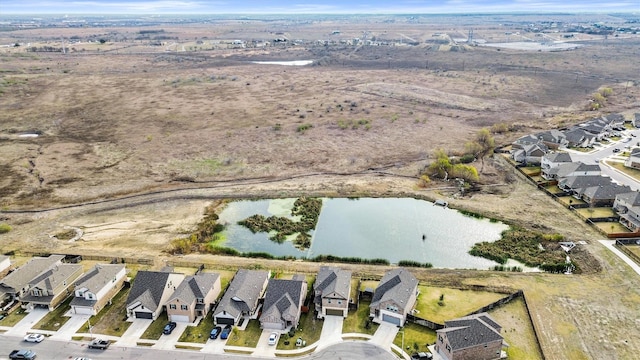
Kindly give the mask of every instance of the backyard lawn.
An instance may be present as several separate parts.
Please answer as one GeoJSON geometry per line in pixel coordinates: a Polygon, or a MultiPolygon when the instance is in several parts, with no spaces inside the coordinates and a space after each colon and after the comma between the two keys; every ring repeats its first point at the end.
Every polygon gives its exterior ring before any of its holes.
{"type": "MultiPolygon", "coordinates": [[[[639,257],[640,257],[640,246],[636,245],[625,245],[625,248],[631,252],[639,257]]],[[[1,325],[3,323],[1,322],[0,322],[1,325]]]]}
{"type": "Polygon", "coordinates": [[[586,218],[600,218],[613,217],[618,215],[613,211],[613,208],[609,207],[601,207],[599,208],[587,208],[575,209],[579,214],[586,218]]]}
{"type": "Polygon", "coordinates": [[[359,308],[355,311],[349,311],[347,318],[343,321],[343,333],[361,333],[371,335],[373,335],[377,329],[379,325],[374,323],[369,323],[368,329],[366,325],[369,319],[369,308],[370,302],[366,301],[360,301],[359,308]]]}
{"type": "Polygon", "coordinates": [[[539,166],[533,167],[534,166],[530,167],[522,167],[520,168],[522,172],[528,176],[532,176],[539,175],[541,171],[541,169],[539,166]]]}
{"type": "Polygon", "coordinates": [[[603,231],[608,234],[611,233],[626,233],[630,232],[629,229],[628,229],[618,222],[597,222],[593,224],[603,231]]]}
{"type": "Polygon", "coordinates": [[[489,312],[490,316],[502,326],[501,334],[509,345],[507,352],[509,359],[536,360],[542,359],[538,347],[532,325],[526,311],[526,307],[522,298],[518,298],[504,305],[494,309],[489,312]]]}
{"type": "Polygon", "coordinates": [[[404,334],[404,349],[406,353],[411,354],[414,352],[429,352],[427,346],[436,343],[436,332],[423,326],[407,322],[403,328],[398,333],[395,338],[393,343],[402,349],[403,341],[403,332],[404,334]]]}
{"type": "Polygon", "coordinates": [[[131,323],[126,321],[126,300],[130,290],[129,288],[123,288],[112,300],[111,305],[107,305],[96,315],[92,317],[80,328],[78,332],[83,333],[89,333],[89,321],[92,326],[91,332],[94,334],[99,334],[115,336],[122,336],[131,323]]]}
{"type": "Polygon", "coordinates": [[[70,310],[70,303],[73,298],[73,295],[67,299],[55,309],[51,311],[43,318],[33,327],[34,329],[56,331],[69,320],[69,317],[63,315],[70,310]]]}
{"type": "Polygon", "coordinates": [[[549,193],[554,194],[560,194],[564,192],[556,185],[546,186],[545,188],[549,193]]]}
{"type": "Polygon", "coordinates": [[[241,346],[246,347],[255,348],[261,335],[262,331],[259,320],[251,319],[247,325],[246,330],[240,330],[237,328],[235,326],[226,344],[232,346],[241,346]]]}
{"type": "Polygon", "coordinates": [[[576,197],[570,196],[562,196],[557,198],[560,203],[567,207],[572,206],[585,204],[587,203],[582,200],[574,198],[576,197]]]}
{"type": "Polygon", "coordinates": [[[168,322],[168,316],[165,310],[157,319],[152,322],[140,338],[143,339],[154,340],[158,340],[162,336],[164,327],[168,322]]]}
{"type": "Polygon", "coordinates": [[[301,315],[299,325],[293,337],[289,339],[289,345],[285,345],[284,341],[288,339],[288,335],[284,334],[281,336],[277,346],[277,350],[290,350],[296,348],[295,343],[297,338],[299,337],[306,341],[307,345],[310,345],[319,340],[323,324],[323,321],[316,318],[314,312],[314,306],[311,305],[308,312],[301,315]]]}
{"type": "Polygon", "coordinates": [[[443,288],[423,286],[419,286],[420,295],[418,297],[416,308],[418,312],[416,316],[438,323],[443,324],[445,320],[449,320],[466,315],[505,296],[504,294],[489,292],[443,288]],[[442,300],[439,299],[443,296],[442,300]]]}
{"type": "Polygon", "coordinates": [[[213,318],[211,313],[209,313],[201,319],[200,323],[196,326],[187,326],[185,330],[180,337],[178,341],[180,342],[199,343],[205,344],[209,338],[210,332],[214,327],[214,323],[213,318]]]}

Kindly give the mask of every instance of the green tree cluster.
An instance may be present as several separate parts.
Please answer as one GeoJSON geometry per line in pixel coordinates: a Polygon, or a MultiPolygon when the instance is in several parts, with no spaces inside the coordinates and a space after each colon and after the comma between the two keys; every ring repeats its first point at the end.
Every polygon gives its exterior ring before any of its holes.
{"type": "Polygon", "coordinates": [[[427,170],[426,176],[440,178],[446,180],[451,177],[456,178],[461,178],[467,182],[476,182],[480,179],[476,168],[471,165],[457,163],[459,164],[452,164],[450,159],[444,150],[440,149],[436,151],[436,161],[430,164],[427,170]]]}

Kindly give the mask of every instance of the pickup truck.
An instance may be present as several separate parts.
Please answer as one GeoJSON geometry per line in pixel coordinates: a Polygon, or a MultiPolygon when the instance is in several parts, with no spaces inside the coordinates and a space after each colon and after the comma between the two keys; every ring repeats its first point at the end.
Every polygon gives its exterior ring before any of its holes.
{"type": "Polygon", "coordinates": [[[32,360],[36,358],[36,353],[31,350],[26,350],[22,349],[24,350],[14,350],[9,354],[9,358],[13,360],[32,360]]]}
{"type": "Polygon", "coordinates": [[[93,340],[92,340],[88,346],[88,348],[93,349],[99,349],[104,350],[108,348],[110,344],[110,340],[95,339],[93,340]]]}

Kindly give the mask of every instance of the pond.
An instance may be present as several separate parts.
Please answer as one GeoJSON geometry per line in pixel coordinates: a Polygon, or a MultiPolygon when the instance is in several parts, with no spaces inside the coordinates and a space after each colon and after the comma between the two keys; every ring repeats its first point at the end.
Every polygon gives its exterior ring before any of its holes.
{"type": "Polygon", "coordinates": [[[291,217],[290,212],[295,199],[282,199],[230,202],[220,215],[220,223],[227,225],[223,234],[224,243],[218,245],[229,247],[242,252],[266,252],[276,256],[294,256],[300,258],[311,258],[321,255],[332,255],[342,257],[356,257],[370,259],[381,258],[393,263],[403,260],[411,260],[423,263],[428,262],[439,268],[464,268],[487,269],[498,263],[485,259],[467,254],[475,242],[498,240],[502,231],[508,228],[507,224],[466,216],[456,210],[437,206],[430,202],[408,198],[362,198],[358,199],[333,198],[324,200],[316,230],[311,232],[312,238],[311,248],[299,251],[290,240],[280,244],[270,241],[267,233],[254,233],[237,222],[255,214],[291,217]]]}

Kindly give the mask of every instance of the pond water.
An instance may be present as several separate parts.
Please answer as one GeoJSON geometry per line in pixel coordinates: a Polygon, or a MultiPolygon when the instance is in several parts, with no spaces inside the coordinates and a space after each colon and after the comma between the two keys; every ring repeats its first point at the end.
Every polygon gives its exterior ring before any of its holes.
{"type": "Polygon", "coordinates": [[[503,223],[469,217],[455,210],[434,205],[430,202],[407,198],[365,198],[357,199],[333,198],[323,200],[323,206],[316,229],[312,234],[312,246],[307,250],[299,250],[289,241],[279,244],[271,241],[267,233],[253,233],[236,222],[255,214],[283,216],[291,218],[290,211],[295,199],[282,199],[232,202],[220,213],[220,222],[226,225],[224,246],[230,247],[242,252],[266,252],[276,256],[290,255],[300,258],[312,258],[319,255],[333,255],[341,257],[382,258],[394,263],[404,260],[432,263],[436,268],[466,268],[487,269],[498,263],[483,258],[471,256],[467,253],[475,242],[498,240],[502,231],[509,227],[503,223]]]}

